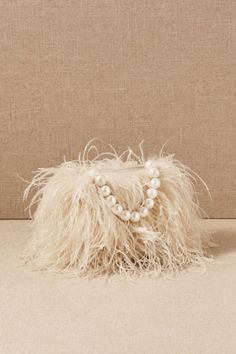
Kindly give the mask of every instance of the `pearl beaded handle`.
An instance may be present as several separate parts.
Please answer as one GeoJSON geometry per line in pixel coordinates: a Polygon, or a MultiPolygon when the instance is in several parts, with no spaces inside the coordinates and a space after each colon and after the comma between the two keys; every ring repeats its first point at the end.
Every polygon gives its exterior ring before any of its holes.
{"type": "Polygon", "coordinates": [[[140,206],[139,210],[134,210],[130,211],[123,208],[121,204],[117,203],[116,197],[111,193],[111,189],[107,184],[106,186],[106,181],[104,177],[100,175],[94,170],[90,170],[91,175],[93,176],[94,182],[98,187],[101,194],[105,199],[108,205],[111,209],[114,214],[124,221],[139,222],[140,218],[144,218],[148,216],[149,212],[154,206],[154,201],[158,194],[157,190],[160,186],[160,178],[159,180],[160,173],[157,167],[157,164],[155,160],[148,160],[144,165],[126,168],[120,170],[127,170],[135,168],[145,168],[149,177],[150,177],[149,187],[146,192],[147,197],[144,202],[144,206],[140,206]]]}

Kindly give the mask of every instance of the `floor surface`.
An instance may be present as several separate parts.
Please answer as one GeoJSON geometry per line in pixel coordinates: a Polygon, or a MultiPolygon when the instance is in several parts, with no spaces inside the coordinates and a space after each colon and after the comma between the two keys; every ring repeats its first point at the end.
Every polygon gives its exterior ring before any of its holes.
{"type": "Polygon", "coordinates": [[[200,269],[193,268],[183,273],[177,280],[153,279],[125,280],[114,277],[106,281],[99,279],[92,280],[72,279],[46,272],[33,272],[29,266],[23,266],[19,257],[29,235],[29,228],[26,221],[0,221],[0,354],[7,354],[125,354],[236,354],[236,220],[208,220],[205,225],[215,232],[215,239],[219,247],[210,251],[216,258],[203,275],[200,269]]]}

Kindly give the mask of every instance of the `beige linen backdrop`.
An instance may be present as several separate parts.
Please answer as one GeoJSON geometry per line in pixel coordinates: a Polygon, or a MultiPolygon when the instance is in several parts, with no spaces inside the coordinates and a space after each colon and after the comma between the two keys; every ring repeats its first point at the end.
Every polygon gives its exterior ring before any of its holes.
{"type": "Polygon", "coordinates": [[[236,100],[236,1],[231,0],[51,0],[0,0],[0,213],[0,218],[26,218],[22,203],[22,194],[25,184],[18,178],[17,174],[26,179],[31,178],[31,170],[60,163],[64,158],[75,159],[88,140],[94,137],[100,138],[99,149],[107,149],[107,143],[112,143],[120,152],[129,145],[136,150],[140,141],[145,138],[144,147],[147,153],[158,152],[164,143],[168,140],[165,150],[170,153],[175,152],[177,157],[200,174],[209,187],[212,197],[211,202],[202,187],[198,184],[199,200],[211,218],[236,218],[236,100]]]}

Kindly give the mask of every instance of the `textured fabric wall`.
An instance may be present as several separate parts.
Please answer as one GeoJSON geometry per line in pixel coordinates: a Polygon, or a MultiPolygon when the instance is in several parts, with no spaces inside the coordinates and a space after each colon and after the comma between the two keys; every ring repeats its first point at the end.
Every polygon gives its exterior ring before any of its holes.
{"type": "Polygon", "coordinates": [[[203,207],[211,217],[236,217],[236,184],[235,180],[236,166],[236,77],[235,73],[236,41],[236,2],[232,0],[118,0],[50,0],[0,0],[0,193],[0,218],[24,218],[28,214],[23,211],[21,199],[25,184],[17,177],[17,173],[27,179],[37,167],[47,166],[61,162],[65,154],[68,159],[74,159],[89,139],[95,136],[102,139],[98,146],[104,150],[110,142],[120,151],[129,145],[136,149],[143,137],[146,142],[145,147],[147,152],[158,151],[167,140],[166,152],[175,152],[176,156],[202,176],[210,188],[213,201],[210,201],[199,185],[199,197],[203,207]]]}

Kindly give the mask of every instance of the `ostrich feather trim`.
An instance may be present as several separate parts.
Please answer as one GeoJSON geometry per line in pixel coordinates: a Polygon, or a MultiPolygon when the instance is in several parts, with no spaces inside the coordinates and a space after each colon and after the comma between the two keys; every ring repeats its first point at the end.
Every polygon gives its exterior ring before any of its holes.
{"type": "Polygon", "coordinates": [[[76,161],[65,161],[57,167],[41,168],[35,174],[25,191],[24,198],[29,197],[30,191],[34,191],[29,207],[32,230],[32,235],[24,255],[25,260],[33,263],[37,269],[72,273],[82,276],[91,277],[101,275],[117,274],[134,275],[173,273],[192,264],[204,264],[206,260],[205,250],[209,244],[209,237],[202,228],[201,215],[194,189],[195,179],[194,173],[171,155],[164,156],[162,152],[158,156],[152,156],[158,170],[160,184],[154,206],[148,210],[148,215],[133,222],[129,220],[125,221],[113,212],[106,199],[99,191],[90,173],[91,169],[98,171],[105,178],[106,182],[119,204],[129,210],[137,210],[145,202],[145,191],[151,179],[144,168],[146,161],[140,144],[140,155],[135,154],[130,148],[119,156],[116,151],[99,155],[96,151],[96,156],[92,159],[88,158],[89,154],[97,149],[90,143],[76,161]]]}

